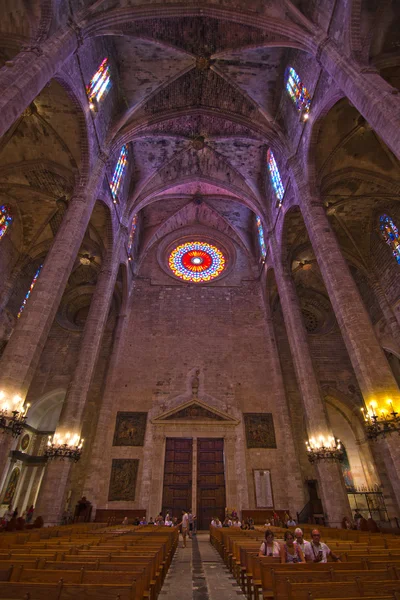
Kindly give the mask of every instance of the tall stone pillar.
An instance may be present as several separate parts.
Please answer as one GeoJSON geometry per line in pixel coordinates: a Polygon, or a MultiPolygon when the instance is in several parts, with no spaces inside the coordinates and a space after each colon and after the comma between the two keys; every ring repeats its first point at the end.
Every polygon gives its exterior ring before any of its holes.
{"type": "Polygon", "coordinates": [[[113,409],[113,403],[114,395],[113,391],[115,380],[117,376],[117,367],[121,357],[122,347],[121,343],[128,323],[127,313],[124,311],[119,315],[115,333],[112,353],[109,364],[104,390],[102,403],[100,410],[95,437],[91,449],[90,467],[85,481],[83,494],[92,502],[94,509],[96,509],[99,497],[103,488],[108,488],[109,482],[103,482],[104,477],[102,470],[104,451],[104,440],[106,440],[110,427],[114,428],[115,423],[111,421],[111,416],[113,409]]]}
{"type": "Polygon", "coordinates": [[[378,71],[373,67],[361,65],[339,50],[334,41],[327,37],[319,45],[316,51],[316,57],[320,64],[333,78],[339,87],[375,131],[385,142],[395,155],[400,159],[400,93],[381,77],[378,71]]]}
{"type": "Polygon", "coordinates": [[[76,49],[78,44],[76,34],[71,28],[59,31],[40,45],[26,46],[23,50],[3,67],[0,71],[0,137],[5,133],[41,91],[44,87],[61,68],[63,64],[73,53],[76,49]]]}
{"type": "Polygon", "coordinates": [[[265,278],[262,278],[262,292],[265,315],[265,321],[266,335],[271,352],[271,370],[269,373],[269,377],[271,393],[273,393],[277,412],[279,406],[280,428],[286,441],[285,453],[287,460],[285,465],[282,465],[282,474],[286,479],[286,486],[291,492],[288,496],[288,507],[291,514],[295,514],[301,511],[306,503],[301,466],[293,435],[288,436],[288,432],[292,432],[292,427],[281,366],[279,359],[279,355],[272,318],[269,295],[266,286],[265,278]]]}
{"type": "MultiPolygon", "coordinates": [[[[297,379],[301,394],[307,427],[308,436],[317,440],[322,436],[325,440],[333,435],[332,433],[316,375],[314,369],[306,332],[304,325],[300,306],[294,282],[287,268],[282,265],[279,249],[273,233],[269,239],[270,255],[274,266],[277,285],[297,379]]],[[[318,461],[315,466],[321,498],[327,519],[330,526],[339,527],[344,516],[350,516],[350,509],[340,465],[336,462],[318,461]]]]}
{"type": "MultiPolygon", "coordinates": [[[[16,395],[25,398],[34,374],[68,279],[90,219],[97,196],[97,191],[103,180],[105,165],[100,159],[85,189],[78,189],[70,201],[64,218],[45,260],[42,270],[26,306],[10,338],[0,361],[0,388],[10,399],[16,395]]],[[[0,470],[3,468],[12,442],[8,436],[3,436],[0,445],[0,470]]]]}
{"type": "MultiPolygon", "coordinates": [[[[311,243],[351,361],[367,408],[380,415],[381,411],[388,412],[391,402],[396,410],[400,413],[400,392],[387,360],[377,338],[368,314],[331,226],[320,199],[313,199],[309,193],[307,185],[297,187],[298,199],[311,243]]],[[[400,503],[400,458],[397,435],[395,439],[390,437],[383,441],[386,464],[399,505],[400,503]]],[[[297,186],[301,180],[297,177],[297,186]]]]}
{"type": "MultiPolygon", "coordinates": [[[[72,438],[75,434],[80,435],[88,391],[93,377],[102,340],[111,304],[120,262],[119,260],[122,240],[125,238],[120,229],[113,249],[108,253],[99,275],[94,295],[91,302],[87,319],[85,324],[76,367],[66,395],[56,432],[63,437],[69,432],[72,438]]],[[[71,460],[60,461],[56,459],[47,464],[40,490],[37,505],[37,515],[41,514],[48,525],[56,525],[60,523],[63,511],[69,477],[72,465],[71,460]]]]}

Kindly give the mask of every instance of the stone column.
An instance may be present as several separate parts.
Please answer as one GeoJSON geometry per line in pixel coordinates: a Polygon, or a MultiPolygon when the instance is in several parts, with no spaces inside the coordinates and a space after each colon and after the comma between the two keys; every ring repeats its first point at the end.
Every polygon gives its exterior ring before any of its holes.
{"type": "Polygon", "coordinates": [[[274,395],[276,408],[280,421],[280,428],[282,437],[285,441],[286,464],[282,465],[282,475],[284,474],[286,478],[286,488],[292,492],[288,495],[288,507],[292,515],[300,512],[306,503],[302,478],[302,471],[294,439],[282,371],[279,359],[279,355],[272,318],[269,295],[266,285],[265,278],[262,278],[262,292],[265,315],[266,334],[269,345],[271,349],[271,365],[272,369],[269,374],[269,378],[271,391],[274,395]],[[290,431],[291,435],[287,435],[290,431]]]}
{"type": "MultiPolygon", "coordinates": [[[[109,312],[118,272],[121,246],[124,235],[120,229],[113,249],[109,251],[102,266],[91,303],[87,319],[85,324],[76,367],[67,391],[56,432],[63,437],[69,431],[72,437],[76,434],[80,435],[87,395],[94,373],[103,335],[109,312]]],[[[41,514],[48,525],[56,525],[60,523],[64,507],[67,486],[72,465],[70,460],[60,461],[56,459],[47,464],[38,499],[37,515],[41,514]]]]}
{"type": "Polygon", "coordinates": [[[378,71],[373,67],[360,65],[348,56],[341,52],[334,41],[327,37],[320,43],[316,51],[316,57],[320,64],[333,78],[339,87],[375,131],[385,142],[395,155],[400,159],[400,95],[398,90],[394,88],[380,76],[378,71]]]}
{"type": "Polygon", "coordinates": [[[7,61],[5,65],[0,71],[0,137],[4,134],[41,91],[44,87],[61,68],[63,64],[73,53],[77,47],[77,37],[74,31],[70,28],[60,31],[39,45],[26,46],[21,52],[10,61],[7,61]]]}
{"type": "MultiPolygon", "coordinates": [[[[300,178],[297,173],[297,194],[303,217],[314,252],[352,364],[367,408],[373,407],[378,414],[391,408],[387,401],[391,400],[396,410],[400,412],[400,392],[387,360],[377,338],[365,307],[324,209],[320,200],[312,198],[306,185],[299,185],[300,178]]],[[[400,503],[400,464],[397,438],[393,439],[389,437],[382,443],[385,447],[385,457],[398,503],[400,503]]]]}
{"type": "MultiPolygon", "coordinates": [[[[270,254],[273,265],[286,328],[297,379],[302,398],[305,414],[308,436],[317,440],[322,436],[326,439],[332,435],[320,389],[314,369],[299,302],[293,279],[288,271],[282,264],[277,243],[272,232],[269,239],[270,254]]],[[[319,461],[315,465],[321,499],[329,525],[339,527],[344,516],[350,516],[351,513],[340,465],[336,462],[319,461]]]]}
{"type": "MultiPolygon", "coordinates": [[[[117,368],[121,358],[122,344],[121,344],[128,322],[126,310],[119,315],[115,333],[112,354],[110,360],[106,378],[104,392],[94,440],[91,449],[91,458],[87,477],[85,481],[83,493],[92,503],[95,510],[98,503],[98,499],[104,489],[108,489],[109,482],[103,482],[104,475],[102,469],[104,462],[104,442],[109,436],[109,429],[115,427],[115,422],[111,420],[111,416],[113,409],[113,403],[114,395],[113,391],[115,379],[117,376],[117,368]]],[[[159,434],[156,430],[153,430],[153,442],[157,444],[157,442],[161,443],[161,438],[154,442],[155,437],[159,434]]]]}
{"type": "MultiPolygon", "coordinates": [[[[78,189],[70,201],[66,214],[48,253],[39,277],[26,306],[8,342],[0,362],[0,388],[11,398],[16,395],[25,398],[34,374],[68,279],[90,219],[97,196],[97,191],[103,180],[105,165],[100,159],[85,189],[78,189]]],[[[7,435],[0,443],[0,469],[3,468],[12,442],[7,435]]]]}

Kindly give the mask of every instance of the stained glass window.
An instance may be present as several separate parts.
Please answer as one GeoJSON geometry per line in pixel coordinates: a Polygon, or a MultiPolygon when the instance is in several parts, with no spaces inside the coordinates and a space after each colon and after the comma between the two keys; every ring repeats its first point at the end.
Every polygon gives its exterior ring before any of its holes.
{"type": "Polygon", "coordinates": [[[260,216],[256,216],[256,222],[258,230],[258,237],[260,249],[261,256],[263,260],[265,259],[266,255],[266,248],[265,243],[264,232],[262,222],[260,216]]]}
{"type": "Polygon", "coordinates": [[[282,202],[284,195],[285,191],[282,182],[278,167],[273,153],[269,148],[267,155],[267,161],[270,177],[270,179],[276,195],[280,203],[282,202]]]}
{"type": "Polygon", "coordinates": [[[89,102],[93,103],[95,101],[98,103],[111,86],[111,78],[110,67],[108,62],[108,58],[105,58],[100,65],[98,69],[90,81],[87,87],[87,94],[89,102]]]}
{"type": "Polygon", "coordinates": [[[209,281],[219,276],[225,267],[225,258],[221,251],[216,247],[204,242],[195,241],[185,243],[176,247],[171,253],[169,259],[169,266],[174,275],[187,282],[204,282],[209,281]]]}
{"type": "Polygon", "coordinates": [[[110,186],[111,192],[114,199],[116,199],[118,192],[122,182],[126,167],[127,163],[127,150],[126,145],[122,146],[120,154],[115,168],[110,186]]]}
{"type": "Polygon", "coordinates": [[[390,246],[393,254],[397,261],[400,265],[400,241],[399,234],[397,226],[393,222],[392,218],[385,214],[380,216],[380,228],[381,234],[386,243],[390,246]]]}
{"type": "Polygon", "coordinates": [[[301,112],[308,113],[310,109],[311,101],[311,97],[306,88],[301,81],[296,71],[291,67],[286,70],[285,76],[286,84],[286,89],[288,93],[295,105],[298,111],[301,112]]]}
{"type": "Polygon", "coordinates": [[[128,253],[130,256],[132,248],[136,229],[137,225],[138,217],[136,213],[133,218],[129,237],[128,244],[128,253]]]}
{"type": "Polygon", "coordinates": [[[25,307],[33,289],[36,283],[41,270],[43,265],[40,265],[34,276],[29,289],[25,296],[25,297],[22,303],[17,316],[19,318],[21,315],[25,307]]]}
{"type": "Polygon", "coordinates": [[[10,209],[7,205],[1,205],[0,208],[0,239],[2,238],[11,224],[13,220],[13,218],[11,214],[10,209]]]}

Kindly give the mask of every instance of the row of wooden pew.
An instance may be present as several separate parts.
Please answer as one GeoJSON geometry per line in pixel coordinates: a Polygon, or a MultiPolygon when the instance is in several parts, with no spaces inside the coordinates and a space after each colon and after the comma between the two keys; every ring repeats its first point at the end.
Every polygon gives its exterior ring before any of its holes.
{"type": "MultiPolygon", "coordinates": [[[[400,536],[353,532],[344,539],[338,534],[339,530],[320,528],[322,539],[341,558],[341,562],[295,564],[280,564],[280,558],[257,556],[264,537],[264,529],[260,528],[254,531],[245,531],[235,528],[210,528],[210,541],[215,547],[234,576],[249,600],[269,599],[282,600],[311,600],[369,598],[376,600],[400,600],[400,536]]],[[[283,529],[271,527],[275,534],[275,539],[283,543],[283,529]]],[[[306,526],[305,539],[310,540],[310,532],[306,526]]]]}
{"type": "Polygon", "coordinates": [[[138,527],[129,527],[122,530],[98,524],[87,524],[67,527],[49,528],[30,534],[3,534],[0,538],[0,599],[56,600],[156,600],[178,543],[178,528],[138,527]]]}

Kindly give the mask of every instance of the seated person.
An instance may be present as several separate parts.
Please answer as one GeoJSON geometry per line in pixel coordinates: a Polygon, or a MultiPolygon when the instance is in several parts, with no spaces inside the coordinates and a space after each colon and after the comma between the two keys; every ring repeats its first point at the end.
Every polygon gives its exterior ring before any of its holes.
{"type": "Polygon", "coordinates": [[[155,525],[154,521],[152,517],[150,517],[148,524],[149,525],[155,525]]]}
{"type": "Polygon", "coordinates": [[[171,520],[168,515],[168,520],[166,517],[164,524],[166,526],[171,527],[173,524],[172,520],[171,520]]]}
{"type": "Polygon", "coordinates": [[[143,516],[140,521],[140,525],[145,525],[147,524],[146,519],[146,518],[147,517],[143,516]]]}
{"type": "Polygon", "coordinates": [[[220,518],[216,518],[215,520],[215,524],[214,526],[218,528],[221,528],[222,526],[222,524],[220,520],[218,519],[220,518]]]}
{"type": "Polygon", "coordinates": [[[274,541],[274,534],[271,530],[267,529],[265,532],[265,541],[261,545],[259,551],[259,556],[267,556],[280,557],[280,544],[276,541],[274,541]]]}
{"type": "Polygon", "coordinates": [[[281,564],[290,563],[306,563],[301,547],[299,545],[294,543],[294,535],[289,531],[285,531],[284,538],[285,542],[281,548],[281,564]]]}
{"type": "Polygon", "coordinates": [[[303,532],[300,528],[296,528],[294,532],[295,537],[295,541],[294,543],[298,545],[301,549],[305,558],[306,562],[312,562],[313,560],[312,555],[311,546],[310,542],[306,541],[303,536],[303,532]]]}
{"type": "Polygon", "coordinates": [[[287,522],[287,527],[296,527],[297,524],[295,520],[294,520],[291,516],[287,522]]]}
{"type": "Polygon", "coordinates": [[[236,517],[233,522],[233,527],[235,527],[240,528],[241,526],[241,522],[240,522],[238,517],[236,517]]]}
{"type": "Polygon", "coordinates": [[[125,517],[122,522],[123,527],[124,526],[127,526],[129,524],[128,519],[128,517],[125,517]]]}
{"type": "Polygon", "coordinates": [[[324,563],[328,562],[327,558],[330,556],[334,562],[341,562],[338,556],[335,555],[326,544],[320,541],[321,534],[316,528],[311,532],[312,540],[310,545],[311,551],[311,562],[320,563],[324,563]]]}
{"type": "Polygon", "coordinates": [[[226,528],[227,527],[231,527],[232,525],[232,523],[228,516],[227,516],[224,521],[222,526],[226,528]]]}

